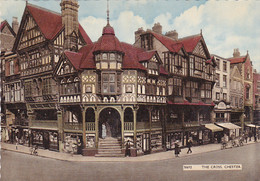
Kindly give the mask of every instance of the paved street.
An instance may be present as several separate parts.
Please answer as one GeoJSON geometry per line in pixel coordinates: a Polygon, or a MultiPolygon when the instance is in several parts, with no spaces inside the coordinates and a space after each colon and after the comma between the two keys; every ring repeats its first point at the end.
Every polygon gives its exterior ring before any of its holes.
{"type": "Polygon", "coordinates": [[[260,143],[252,144],[241,147],[223,150],[219,150],[206,153],[196,154],[184,157],[169,159],[168,160],[139,162],[77,162],[63,161],[35,156],[4,150],[2,150],[2,168],[1,172],[3,181],[8,181],[12,180],[19,181],[43,180],[45,181],[52,180],[50,181],[83,180],[91,181],[116,180],[168,180],[183,180],[187,181],[206,180],[213,180],[230,181],[234,180],[247,181],[259,181],[260,175],[260,158],[259,153],[260,147],[260,143]],[[183,165],[188,164],[242,164],[243,169],[240,171],[183,171],[183,165]]]}

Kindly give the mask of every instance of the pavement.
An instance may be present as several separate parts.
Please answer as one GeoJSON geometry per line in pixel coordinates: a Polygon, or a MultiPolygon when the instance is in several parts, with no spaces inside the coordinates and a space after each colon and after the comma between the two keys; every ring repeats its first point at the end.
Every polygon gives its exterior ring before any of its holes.
{"type": "MultiPolygon", "coordinates": [[[[177,159],[181,157],[187,157],[191,155],[199,154],[209,152],[216,151],[221,149],[221,144],[208,144],[206,145],[194,146],[190,149],[192,149],[192,153],[188,154],[187,153],[188,148],[185,148],[181,149],[181,152],[177,158],[175,157],[174,150],[164,152],[154,153],[146,155],[135,157],[97,157],[91,156],[73,155],[66,153],[51,151],[50,150],[38,149],[38,156],[41,157],[49,158],[53,159],[66,161],[83,162],[138,162],[155,161],[173,159],[177,159]]],[[[17,149],[16,150],[16,145],[14,144],[5,143],[1,142],[1,149],[6,150],[22,153],[26,154],[30,154],[30,148],[26,146],[21,145],[17,145],[17,149]]],[[[250,141],[246,143],[244,143],[244,146],[255,143],[254,141],[250,141]]],[[[236,148],[231,148],[234,149],[236,148]]]]}

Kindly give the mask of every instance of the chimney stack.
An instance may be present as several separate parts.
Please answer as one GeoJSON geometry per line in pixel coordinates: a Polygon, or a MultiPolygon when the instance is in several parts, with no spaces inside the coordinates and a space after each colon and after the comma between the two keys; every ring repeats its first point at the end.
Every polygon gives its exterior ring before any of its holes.
{"type": "Polygon", "coordinates": [[[137,40],[141,37],[139,36],[145,32],[143,29],[143,27],[140,28],[139,27],[137,31],[135,31],[135,42],[137,42],[137,40]]]}
{"type": "Polygon", "coordinates": [[[65,28],[65,39],[64,48],[67,49],[72,50],[76,50],[77,48],[77,41],[75,41],[76,36],[71,34],[74,32],[75,32],[78,37],[78,30],[79,26],[78,19],[78,7],[79,9],[78,1],[76,0],[61,0],[60,7],[61,5],[62,23],[62,24],[65,28]]]}
{"type": "Polygon", "coordinates": [[[240,57],[240,53],[238,48],[234,49],[233,57],[240,57]]]}
{"type": "Polygon", "coordinates": [[[159,34],[162,34],[162,27],[159,22],[157,24],[156,22],[152,28],[153,31],[159,34]]]}
{"type": "Polygon", "coordinates": [[[12,22],[12,27],[13,31],[17,34],[19,26],[18,18],[17,17],[13,17],[12,22]]]}
{"type": "Polygon", "coordinates": [[[165,36],[169,37],[177,41],[178,39],[178,34],[176,30],[172,30],[174,31],[169,31],[165,33],[165,36]]]}

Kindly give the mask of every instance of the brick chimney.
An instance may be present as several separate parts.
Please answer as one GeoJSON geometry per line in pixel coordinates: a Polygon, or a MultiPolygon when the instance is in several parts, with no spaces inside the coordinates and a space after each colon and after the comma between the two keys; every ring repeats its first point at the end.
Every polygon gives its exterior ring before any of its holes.
{"type": "Polygon", "coordinates": [[[62,24],[65,28],[65,39],[64,48],[67,49],[72,50],[76,50],[77,48],[77,40],[75,36],[74,34],[73,36],[73,31],[78,37],[78,30],[79,26],[78,19],[78,7],[79,9],[78,1],[76,0],[61,0],[60,7],[61,5],[62,23],[62,24]]]}
{"type": "Polygon", "coordinates": [[[145,32],[143,29],[143,27],[140,28],[139,27],[137,31],[135,31],[135,42],[141,37],[139,36],[145,32]]]}
{"type": "Polygon", "coordinates": [[[13,17],[12,22],[12,27],[13,31],[17,34],[19,28],[19,24],[18,19],[17,17],[13,17]]]}
{"type": "Polygon", "coordinates": [[[237,48],[235,49],[234,50],[233,57],[239,57],[240,55],[239,49],[237,48]]]}
{"type": "Polygon", "coordinates": [[[156,22],[152,28],[153,31],[159,34],[162,34],[162,27],[159,22],[157,24],[156,22]]]}
{"type": "Polygon", "coordinates": [[[178,40],[178,34],[176,30],[172,30],[174,31],[169,31],[165,33],[165,36],[169,37],[175,40],[178,40]]]}

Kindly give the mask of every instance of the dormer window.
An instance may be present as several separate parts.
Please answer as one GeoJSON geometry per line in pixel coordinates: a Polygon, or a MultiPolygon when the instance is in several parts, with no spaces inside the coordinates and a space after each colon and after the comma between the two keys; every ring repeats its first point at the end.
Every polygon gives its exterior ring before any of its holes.
{"type": "Polygon", "coordinates": [[[115,60],[115,55],[116,54],[112,53],[110,55],[110,60],[115,60]]]}
{"type": "Polygon", "coordinates": [[[102,55],[102,59],[105,60],[107,60],[107,53],[103,53],[102,55]]]}

